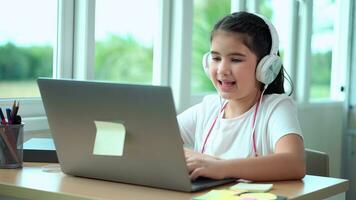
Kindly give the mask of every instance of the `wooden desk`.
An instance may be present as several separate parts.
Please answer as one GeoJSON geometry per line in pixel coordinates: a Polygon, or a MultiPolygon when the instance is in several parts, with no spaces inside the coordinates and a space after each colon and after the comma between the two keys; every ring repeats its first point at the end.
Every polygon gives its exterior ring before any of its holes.
{"type": "MultiPolygon", "coordinates": [[[[52,170],[43,170],[48,168],[42,168],[48,163],[24,163],[23,169],[0,169],[0,194],[6,196],[30,199],[44,199],[49,200],[54,199],[58,200],[65,199],[113,199],[136,200],[140,199],[153,200],[188,200],[195,196],[200,195],[210,190],[206,190],[201,192],[191,193],[178,192],[174,191],[113,182],[90,179],[75,177],[64,174],[59,170],[58,164],[53,165],[52,170]]],[[[348,185],[348,181],[343,179],[330,178],[324,177],[312,176],[308,175],[301,181],[289,181],[273,182],[274,186],[271,192],[278,195],[285,196],[291,199],[300,200],[312,200],[323,199],[337,194],[346,192],[348,185]]],[[[221,188],[227,187],[233,184],[218,187],[221,188]]]]}

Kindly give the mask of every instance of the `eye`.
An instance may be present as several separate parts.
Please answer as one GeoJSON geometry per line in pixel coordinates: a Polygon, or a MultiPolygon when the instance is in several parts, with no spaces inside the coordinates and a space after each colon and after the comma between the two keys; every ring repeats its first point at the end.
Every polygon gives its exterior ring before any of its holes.
{"type": "Polygon", "coordinates": [[[236,63],[242,62],[242,60],[237,58],[233,58],[232,57],[231,62],[236,63]]]}
{"type": "Polygon", "coordinates": [[[218,62],[221,61],[221,58],[217,56],[212,56],[211,60],[214,62],[218,62]]]}

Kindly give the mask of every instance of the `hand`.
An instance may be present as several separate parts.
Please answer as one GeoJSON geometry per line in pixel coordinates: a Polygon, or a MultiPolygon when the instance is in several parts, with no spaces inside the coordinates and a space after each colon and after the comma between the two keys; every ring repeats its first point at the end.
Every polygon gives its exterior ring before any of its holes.
{"type": "Polygon", "coordinates": [[[220,158],[204,154],[185,148],[184,149],[185,155],[190,178],[192,180],[194,180],[199,177],[202,176],[214,179],[223,179],[224,177],[222,166],[223,162],[220,158]]]}
{"type": "Polygon", "coordinates": [[[218,159],[216,160],[220,159],[220,158],[213,156],[197,152],[193,150],[186,148],[184,148],[184,150],[185,158],[187,159],[191,157],[200,157],[206,159],[218,159]]]}

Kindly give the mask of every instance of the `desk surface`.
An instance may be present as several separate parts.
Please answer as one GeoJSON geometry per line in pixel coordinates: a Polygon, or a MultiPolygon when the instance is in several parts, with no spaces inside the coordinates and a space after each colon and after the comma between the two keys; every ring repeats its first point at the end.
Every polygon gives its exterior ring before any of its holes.
{"type": "MultiPolygon", "coordinates": [[[[192,199],[192,197],[197,196],[209,191],[208,190],[192,193],[187,193],[134,185],[91,179],[75,177],[64,174],[59,170],[59,164],[49,165],[46,163],[24,163],[23,169],[0,169],[0,194],[19,198],[42,199],[122,199],[129,200],[133,199],[160,200],[177,200],[192,199]]],[[[271,192],[275,194],[287,197],[291,199],[305,200],[310,199],[323,199],[346,191],[348,187],[348,180],[333,178],[307,175],[302,181],[289,181],[271,182],[274,184],[271,192]]],[[[226,188],[230,185],[221,186],[218,188],[226,188]]]]}

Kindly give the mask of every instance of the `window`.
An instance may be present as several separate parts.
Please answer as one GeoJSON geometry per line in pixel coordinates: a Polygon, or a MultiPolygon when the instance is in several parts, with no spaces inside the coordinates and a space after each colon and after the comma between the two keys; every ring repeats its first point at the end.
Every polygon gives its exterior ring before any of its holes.
{"type": "Polygon", "coordinates": [[[57,0],[35,0],[29,1],[15,0],[11,1],[5,0],[0,0],[0,90],[0,98],[12,98],[35,97],[40,97],[36,81],[37,77],[52,77],[53,45],[56,40],[57,10],[57,0]]]}
{"type": "Polygon", "coordinates": [[[288,33],[289,25],[288,16],[290,11],[288,9],[288,1],[282,0],[262,0],[260,4],[260,13],[268,18],[272,23],[275,27],[279,36],[279,52],[282,59],[283,60],[285,51],[287,46],[286,44],[288,40],[288,33]]]}
{"type": "Polygon", "coordinates": [[[295,63],[293,61],[296,56],[293,51],[295,51],[294,45],[292,41],[296,38],[291,39],[292,35],[293,26],[290,22],[290,16],[291,11],[290,2],[282,0],[264,0],[260,1],[259,8],[259,12],[270,20],[275,27],[277,31],[279,38],[279,53],[282,60],[284,69],[286,70],[284,74],[286,78],[284,86],[285,90],[287,94],[293,94],[295,89],[295,83],[292,76],[294,74],[293,70],[295,63]]]}
{"type": "Polygon", "coordinates": [[[337,8],[335,0],[314,0],[313,3],[313,30],[311,48],[311,68],[310,95],[310,99],[324,99],[330,97],[331,65],[332,65],[332,51],[335,41],[337,41],[334,33],[334,29],[335,19],[336,15],[330,13],[337,13],[337,8]]]}
{"type": "Polygon", "coordinates": [[[134,0],[130,1],[122,0],[106,0],[104,1],[96,1],[95,32],[95,57],[94,78],[98,80],[106,80],[113,81],[134,83],[151,84],[152,80],[152,75],[154,34],[157,26],[159,9],[159,0],[147,1],[134,0]]]}
{"type": "Polygon", "coordinates": [[[193,94],[198,93],[211,91],[215,91],[214,87],[211,82],[206,76],[202,67],[202,58],[205,53],[210,50],[210,33],[212,29],[214,24],[221,18],[226,15],[230,13],[230,0],[217,1],[213,0],[194,0],[193,32],[192,41],[192,60],[191,89],[193,94]]]}

